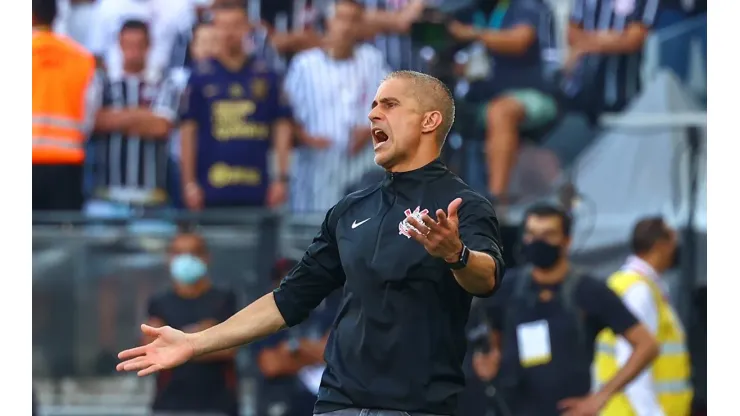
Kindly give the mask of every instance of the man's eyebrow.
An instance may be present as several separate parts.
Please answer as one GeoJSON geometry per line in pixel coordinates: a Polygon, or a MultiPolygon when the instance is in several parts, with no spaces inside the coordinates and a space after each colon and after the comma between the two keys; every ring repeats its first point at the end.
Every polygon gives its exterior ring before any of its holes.
{"type": "Polygon", "coordinates": [[[400,104],[399,100],[393,97],[385,97],[378,100],[374,100],[371,105],[371,108],[375,108],[378,104],[378,103],[387,104],[400,104]]]}

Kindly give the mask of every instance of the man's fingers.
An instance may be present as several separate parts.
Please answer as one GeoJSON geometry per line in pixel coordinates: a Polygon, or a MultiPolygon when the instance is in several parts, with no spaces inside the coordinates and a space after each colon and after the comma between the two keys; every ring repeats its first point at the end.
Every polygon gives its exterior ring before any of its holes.
{"type": "Polygon", "coordinates": [[[442,209],[438,209],[436,212],[437,221],[440,226],[444,228],[448,228],[449,224],[448,220],[447,215],[442,209]]]}
{"type": "Polygon", "coordinates": [[[146,376],[157,372],[161,370],[162,366],[157,364],[153,364],[148,367],[138,372],[137,375],[140,377],[146,376]]]}
{"type": "Polygon", "coordinates": [[[567,398],[558,402],[558,408],[562,410],[567,410],[571,408],[576,406],[579,402],[579,398],[567,398]]]}
{"type": "Polygon", "coordinates": [[[428,215],[424,214],[422,218],[423,223],[426,224],[430,231],[431,232],[440,232],[444,229],[428,215]]]}
{"type": "Polygon", "coordinates": [[[426,237],[417,231],[413,230],[414,229],[409,229],[408,232],[410,237],[421,244],[426,247],[426,243],[427,243],[426,237]]]}
{"type": "Polygon", "coordinates": [[[146,368],[152,365],[150,361],[146,356],[141,356],[143,357],[138,357],[134,359],[121,363],[116,367],[118,371],[138,371],[146,368]]]}
{"type": "Polygon", "coordinates": [[[462,198],[457,198],[451,202],[448,207],[448,217],[451,219],[456,219],[458,214],[458,210],[462,202],[462,198]]]}
{"type": "Polygon", "coordinates": [[[428,233],[430,229],[427,226],[416,219],[412,217],[407,217],[407,221],[410,225],[418,230],[418,232],[424,236],[428,233]]]}
{"type": "Polygon", "coordinates": [[[141,325],[141,330],[144,334],[148,336],[155,337],[159,335],[160,334],[161,328],[155,328],[151,326],[144,324],[141,325]]]}
{"type": "Polygon", "coordinates": [[[145,355],[146,351],[146,346],[142,346],[122,351],[118,354],[118,358],[122,360],[127,360],[135,358],[141,356],[145,355]]]}

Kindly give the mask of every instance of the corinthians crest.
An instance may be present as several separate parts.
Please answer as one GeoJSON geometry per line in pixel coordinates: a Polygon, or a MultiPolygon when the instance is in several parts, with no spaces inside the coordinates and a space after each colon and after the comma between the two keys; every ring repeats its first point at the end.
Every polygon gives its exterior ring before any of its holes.
{"type": "Polygon", "coordinates": [[[404,220],[399,223],[399,235],[403,235],[407,237],[407,238],[411,238],[409,231],[412,230],[419,232],[419,231],[409,224],[407,220],[409,216],[413,218],[422,223],[422,216],[427,214],[430,212],[426,209],[422,210],[421,211],[419,206],[417,206],[414,211],[407,209],[404,212],[405,216],[404,220]]]}

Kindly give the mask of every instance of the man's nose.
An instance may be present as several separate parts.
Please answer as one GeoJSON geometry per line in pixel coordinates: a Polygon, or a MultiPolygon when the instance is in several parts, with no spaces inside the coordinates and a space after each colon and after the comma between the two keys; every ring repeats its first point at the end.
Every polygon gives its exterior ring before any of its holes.
{"type": "Polygon", "coordinates": [[[381,118],[381,114],[377,107],[371,110],[368,115],[368,119],[372,122],[373,121],[380,120],[381,118]]]}

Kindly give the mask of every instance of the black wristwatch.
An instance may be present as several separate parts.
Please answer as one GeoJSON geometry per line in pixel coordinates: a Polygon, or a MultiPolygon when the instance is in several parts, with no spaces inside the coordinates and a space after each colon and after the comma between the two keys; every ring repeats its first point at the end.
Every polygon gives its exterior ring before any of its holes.
{"type": "Polygon", "coordinates": [[[470,251],[463,243],[463,246],[461,252],[458,259],[455,263],[447,263],[451,270],[459,270],[467,267],[470,251]]]}

